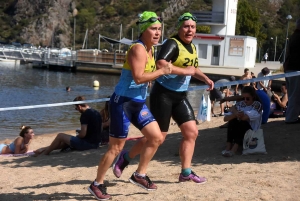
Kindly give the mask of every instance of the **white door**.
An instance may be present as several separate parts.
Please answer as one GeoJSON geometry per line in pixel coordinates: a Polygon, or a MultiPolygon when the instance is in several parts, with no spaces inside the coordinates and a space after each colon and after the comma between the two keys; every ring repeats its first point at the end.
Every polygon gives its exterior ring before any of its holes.
{"type": "Polygon", "coordinates": [[[220,45],[213,45],[212,48],[212,52],[211,65],[219,65],[220,53],[220,45]]]}

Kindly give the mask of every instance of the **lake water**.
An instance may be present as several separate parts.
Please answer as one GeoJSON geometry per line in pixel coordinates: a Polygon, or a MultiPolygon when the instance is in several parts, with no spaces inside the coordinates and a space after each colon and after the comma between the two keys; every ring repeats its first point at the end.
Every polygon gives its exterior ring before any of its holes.
{"type": "MultiPolygon", "coordinates": [[[[115,86],[119,79],[119,75],[110,75],[104,74],[79,72],[75,73],[69,72],[59,72],[33,68],[29,65],[22,65],[6,62],[0,62],[0,100],[1,104],[0,108],[20,106],[34,105],[55,103],[68,102],[72,101],[75,97],[80,95],[85,96],[87,100],[91,100],[95,99],[104,98],[112,94],[115,86]],[[93,84],[94,80],[98,80],[100,83],[100,89],[94,89],[93,84]],[[72,91],[68,92],[65,91],[66,86],[70,86],[72,91]]],[[[80,113],[75,110],[73,106],[66,106],[7,111],[0,111],[0,140],[15,138],[20,133],[19,126],[24,125],[31,126],[34,130],[36,135],[48,133],[52,133],[67,130],[74,130],[80,127],[79,117],[80,113]]],[[[190,101],[193,107],[197,109],[202,92],[196,91],[191,91],[188,95],[190,101]]],[[[104,103],[91,103],[90,106],[99,110],[104,107],[104,103]]]]}

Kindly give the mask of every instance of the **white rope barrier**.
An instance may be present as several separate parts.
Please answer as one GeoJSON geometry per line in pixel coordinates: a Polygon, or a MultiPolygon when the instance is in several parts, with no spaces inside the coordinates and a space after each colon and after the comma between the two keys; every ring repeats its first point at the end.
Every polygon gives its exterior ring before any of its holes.
{"type": "MultiPolygon", "coordinates": [[[[230,82],[218,83],[213,86],[216,88],[233,85],[249,83],[261,81],[266,80],[272,80],[287,77],[299,76],[300,75],[300,71],[294,71],[296,72],[291,72],[282,74],[278,74],[270,76],[261,77],[249,79],[244,80],[232,81],[230,82]]],[[[199,90],[207,89],[209,87],[206,85],[201,85],[203,86],[199,86],[189,87],[188,91],[192,91],[199,90]]]]}
{"type": "Polygon", "coordinates": [[[60,103],[46,104],[37,105],[25,106],[14,107],[0,108],[0,111],[16,110],[29,109],[38,108],[53,107],[60,106],[73,105],[78,104],[89,103],[104,102],[109,100],[109,98],[104,98],[100,99],[91,100],[81,101],[76,101],[60,103]]]}
{"type": "MultiPolygon", "coordinates": [[[[76,101],[60,103],[46,104],[36,105],[24,106],[12,107],[0,108],[0,112],[3,111],[15,110],[30,109],[38,108],[53,107],[71,105],[87,103],[92,103],[109,101],[109,98],[101,98],[103,99],[99,99],[80,101],[76,101]]],[[[221,87],[239,84],[242,84],[252,82],[256,82],[266,80],[271,80],[280,78],[298,76],[300,75],[300,71],[294,71],[296,72],[291,72],[283,74],[278,74],[270,76],[255,78],[251,79],[234,81],[222,83],[219,83],[215,85],[216,88],[221,87]]],[[[206,85],[200,85],[202,86],[189,87],[188,91],[192,91],[199,90],[207,89],[209,87],[206,85]]]]}

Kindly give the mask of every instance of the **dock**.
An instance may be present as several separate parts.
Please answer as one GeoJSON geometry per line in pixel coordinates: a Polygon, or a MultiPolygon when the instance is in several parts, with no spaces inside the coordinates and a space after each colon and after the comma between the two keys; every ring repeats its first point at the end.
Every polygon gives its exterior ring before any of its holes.
{"type": "MultiPolygon", "coordinates": [[[[52,70],[87,72],[97,73],[116,74],[121,74],[122,68],[126,55],[125,53],[107,52],[102,52],[96,49],[84,49],[75,51],[65,48],[60,49],[50,48],[37,48],[33,49],[25,48],[19,48],[8,45],[0,47],[0,60],[13,60],[20,61],[20,63],[32,63],[32,68],[42,68],[52,70]]],[[[229,67],[222,67],[214,65],[208,66],[204,66],[200,64],[201,71],[214,81],[221,79],[229,79],[230,76],[235,76],[238,80],[244,73],[244,68],[229,67]]],[[[278,62],[270,61],[266,63],[256,63],[254,67],[248,69],[256,75],[260,72],[262,68],[267,67],[272,71],[270,72],[283,73],[279,71],[282,65],[278,62]]],[[[282,78],[280,79],[273,80],[272,86],[279,88],[285,80],[282,78]]],[[[194,78],[193,81],[197,81],[194,78]]]]}
{"type": "Polygon", "coordinates": [[[42,68],[52,70],[75,71],[86,71],[103,73],[116,74],[121,74],[121,68],[125,58],[125,53],[107,52],[101,52],[96,49],[83,49],[75,51],[67,48],[58,49],[56,48],[23,48],[15,47],[11,45],[4,45],[0,47],[0,61],[10,61],[14,60],[24,64],[25,63],[32,63],[33,68],[42,68]]]}

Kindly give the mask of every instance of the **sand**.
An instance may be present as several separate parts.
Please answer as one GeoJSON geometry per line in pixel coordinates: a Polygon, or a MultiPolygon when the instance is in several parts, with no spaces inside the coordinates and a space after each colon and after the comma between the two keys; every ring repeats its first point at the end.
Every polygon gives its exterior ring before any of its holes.
{"type": "MultiPolygon", "coordinates": [[[[269,123],[262,126],[265,136],[265,141],[268,155],[258,155],[242,156],[240,153],[231,158],[225,158],[221,156],[221,152],[224,147],[226,139],[226,130],[218,127],[223,124],[222,117],[215,117],[209,122],[205,122],[198,125],[199,131],[193,161],[193,169],[197,174],[208,178],[208,182],[202,185],[198,185],[192,182],[178,183],[178,178],[180,170],[180,160],[178,154],[178,148],[181,137],[180,131],[176,125],[170,125],[170,133],[163,144],[159,149],[149,166],[148,175],[158,186],[158,190],[153,192],[146,191],[132,184],[127,180],[136,169],[138,159],[133,160],[130,166],[126,168],[121,178],[117,179],[113,174],[111,169],[107,172],[106,183],[108,187],[108,192],[113,196],[113,200],[204,200],[228,201],[233,200],[272,200],[285,201],[300,200],[300,143],[299,136],[300,124],[294,125],[286,125],[283,118],[271,119],[269,123]]],[[[96,150],[79,152],[75,151],[66,153],[54,152],[48,156],[34,157],[0,157],[1,182],[0,187],[0,201],[14,200],[18,201],[37,200],[95,200],[86,189],[95,178],[98,164],[100,158],[106,150],[107,145],[96,150]]],[[[48,145],[55,138],[55,134],[36,136],[30,148],[34,149],[48,145]]],[[[140,136],[140,132],[131,126],[130,137],[140,136]]],[[[125,149],[129,149],[135,141],[127,141],[125,149]]],[[[75,131],[68,131],[67,133],[75,134],[75,131]]]]}

